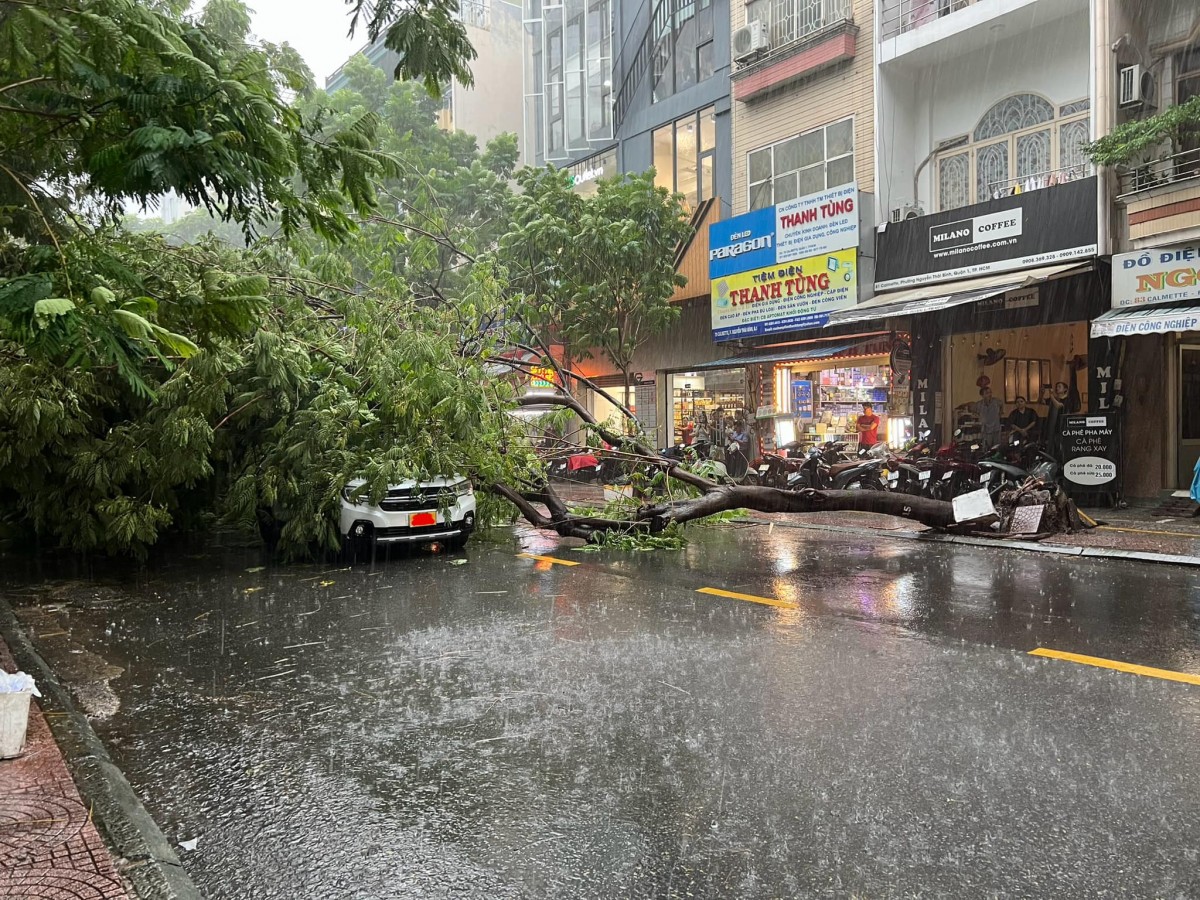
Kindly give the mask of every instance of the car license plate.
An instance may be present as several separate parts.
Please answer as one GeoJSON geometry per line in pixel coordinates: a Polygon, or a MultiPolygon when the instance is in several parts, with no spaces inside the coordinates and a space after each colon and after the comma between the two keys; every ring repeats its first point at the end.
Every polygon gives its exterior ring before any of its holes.
{"type": "Polygon", "coordinates": [[[991,480],[992,474],[991,472],[986,472],[981,475],[980,479],[981,483],[987,484],[991,480]]]}
{"type": "Polygon", "coordinates": [[[921,471],[918,476],[920,481],[923,482],[930,480],[931,476],[931,471],[921,471]]]}
{"type": "Polygon", "coordinates": [[[763,464],[759,466],[758,470],[760,474],[764,474],[768,472],[771,466],[763,464]]]}
{"type": "Polygon", "coordinates": [[[953,472],[947,472],[941,477],[943,481],[951,479],[953,475],[953,472]]]}
{"type": "Polygon", "coordinates": [[[418,512],[410,515],[409,523],[410,527],[425,527],[437,525],[437,517],[435,512],[418,512]]]}

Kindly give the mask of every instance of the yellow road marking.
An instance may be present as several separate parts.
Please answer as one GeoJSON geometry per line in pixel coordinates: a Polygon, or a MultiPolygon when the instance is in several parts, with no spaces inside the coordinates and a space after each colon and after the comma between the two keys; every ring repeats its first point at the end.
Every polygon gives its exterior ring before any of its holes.
{"type": "Polygon", "coordinates": [[[697,592],[721,597],[743,600],[781,608],[795,609],[799,607],[796,604],[771,598],[705,587],[697,590],[697,592]]]}
{"type": "Polygon", "coordinates": [[[1040,647],[1030,651],[1030,655],[1067,661],[1098,667],[1111,669],[1127,673],[1197,685],[1200,685],[1200,676],[1181,672],[1144,666],[1118,661],[1049,649],[1040,647]]]}
{"type": "Polygon", "coordinates": [[[581,564],[579,562],[560,559],[548,556],[538,555],[525,553],[517,554],[517,558],[529,559],[561,565],[568,566],[576,566],[581,564]]]}
{"type": "Polygon", "coordinates": [[[1105,530],[1141,534],[1174,536],[1189,537],[1194,539],[1198,536],[1193,533],[1169,531],[1141,529],[1120,527],[1115,526],[1101,525],[1097,530],[1105,530]]]}

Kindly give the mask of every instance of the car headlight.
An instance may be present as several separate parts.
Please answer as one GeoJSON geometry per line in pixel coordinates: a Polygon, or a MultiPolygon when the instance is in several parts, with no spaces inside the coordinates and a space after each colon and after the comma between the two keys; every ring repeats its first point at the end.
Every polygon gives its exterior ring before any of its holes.
{"type": "Polygon", "coordinates": [[[465,481],[455,486],[455,495],[462,496],[472,495],[473,491],[472,485],[469,481],[465,481]]]}

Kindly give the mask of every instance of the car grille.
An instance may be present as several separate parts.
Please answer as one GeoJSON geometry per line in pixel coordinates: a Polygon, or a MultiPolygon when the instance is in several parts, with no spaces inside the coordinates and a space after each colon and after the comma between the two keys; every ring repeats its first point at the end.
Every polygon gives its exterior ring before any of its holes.
{"type": "Polygon", "coordinates": [[[447,490],[433,491],[422,493],[414,493],[414,489],[393,489],[380,501],[380,509],[390,512],[430,510],[453,505],[456,499],[456,492],[447,490]]]}
{"type": "Polygon", "coordinates": [[[393,537],[401,537],[418,536],[430,534],[444,534],[448,532],[458,532],[462,531],[461,523],[458,525],[442,522],[432,526],[408,527],[402,526],[377,528],[374,532],[377,538],[382,539],[393,537]]]}

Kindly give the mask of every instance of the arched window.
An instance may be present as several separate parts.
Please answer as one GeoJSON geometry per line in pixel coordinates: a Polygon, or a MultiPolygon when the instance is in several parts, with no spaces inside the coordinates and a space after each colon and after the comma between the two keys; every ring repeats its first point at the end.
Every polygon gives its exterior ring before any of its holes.
{"type": "Polygon", "coordinates": [[[937,209],[948,210],[1021,191],[1043,188],[1090,174],[1090,165],[1081,151],[1090,134],[1088,99],[1074,101],[1057,108],[1046,98],[1032,93],[1020,93],[1002,99],[985,112],[971,133],[959,139],[959,146],[937,155],[937,209]]]}
{"type": "Polygon", "coordinates": [[[1018,94],[1006,98],[995,104],[984,114],[976,128],[973,136],[975,141],[982,141],[1046,123],[1055,118],[1054,106],[1036,94],[1018,94]]]}

